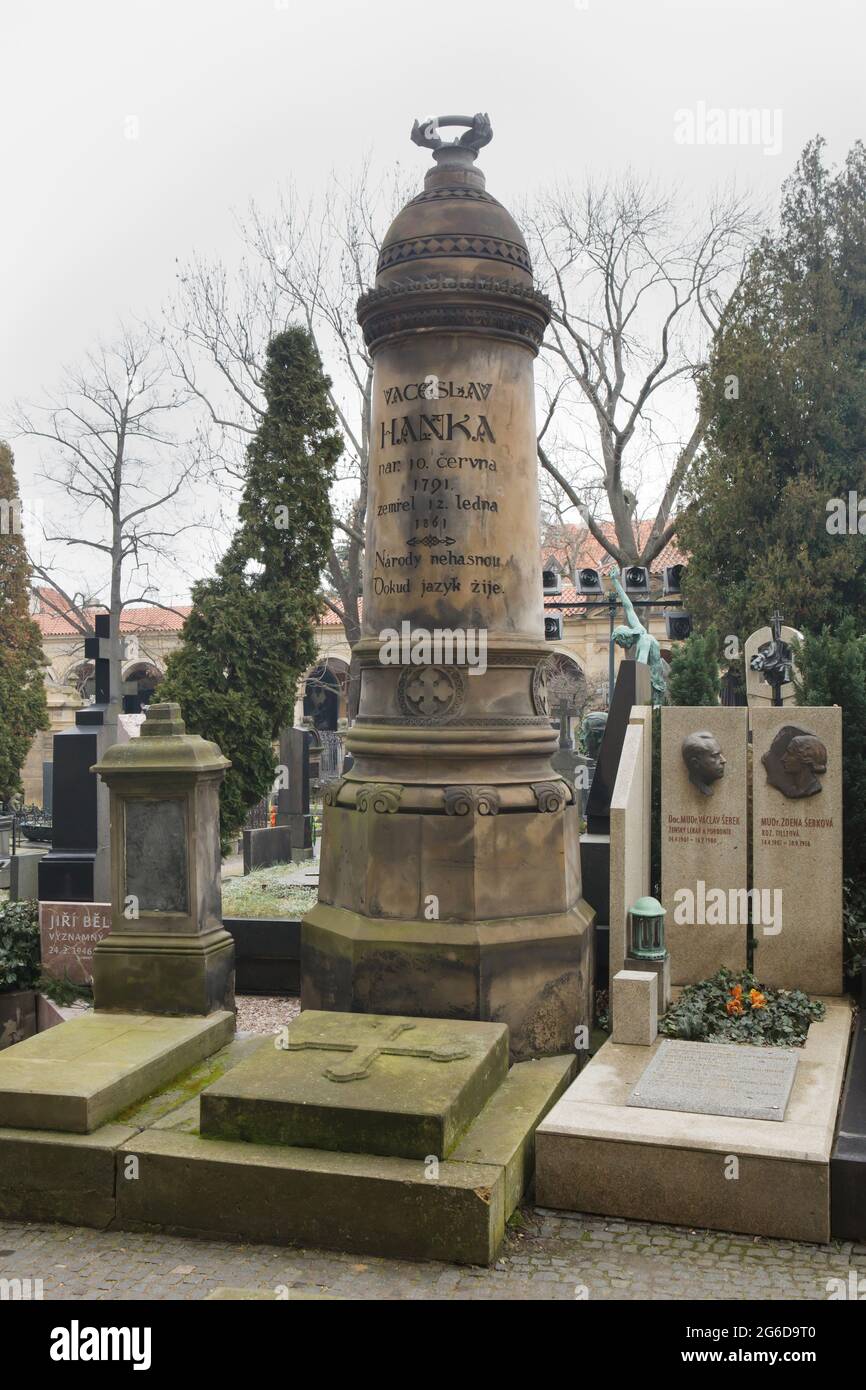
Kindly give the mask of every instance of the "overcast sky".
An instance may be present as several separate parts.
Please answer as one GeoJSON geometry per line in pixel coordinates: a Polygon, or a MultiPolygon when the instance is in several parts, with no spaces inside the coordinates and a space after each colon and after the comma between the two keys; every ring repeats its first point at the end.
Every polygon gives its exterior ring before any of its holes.
{"type": "MultiPolygon", "coordinates": [[[[496,136],[481,160],[491,189],[505,204],[517,202],[541,183],[627,167],[683,181],[699,194],[733,173],[773,203],[805,140],[821,131],[835,161],[863,134],[864,0],[520,0],[353,0],[4,0],[2,26],[3,79],[0,90],[3,185],[0,404],[18,396],[37,400],[97,338],[111,335],[120,316],[153,314],[171,290],[176,264],[195,251],[233,256],[233,213],[254,197],[267,206],[288,175],[312,192],[331,168],[351,171],[371,150],[384,167],[398,161],[421,181],[430,156],[407,140],[414,116],[488,110],[496,136]],[[757,107],[767,112],[767,139],[751,145],[709,146],[676,141],[677,112],[700,112],[703,107],[757,107]]],[[[31,489],[38,456],[31,441],[15,445],[21,491],[31,489]]]]}

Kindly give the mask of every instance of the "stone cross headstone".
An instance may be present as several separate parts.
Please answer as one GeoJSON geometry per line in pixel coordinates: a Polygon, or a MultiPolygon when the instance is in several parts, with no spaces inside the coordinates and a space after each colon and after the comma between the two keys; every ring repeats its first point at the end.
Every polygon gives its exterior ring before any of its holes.
{"type": "Polygon", "coordinates": [[[745,708],[670,706],[662,708],[661,805],[662,904],[666,910],[666,939],[671,961],[671,981],[675,986],[695,983],[714,975],[722,967],[741,971],[747,964],[748,904],[744,895],[747,884],[747,712],[745,708]]]}
{"type": "Polygon", "coordinates": [[[802,640],[802,633],[785,624],[777,609],[772,616],[771,624],[756,630],[746,641],[744,650],[747,703],[752,708],[794,704],[796,692],[792,677],[796,670],[793,660],[793,644],[802,640]]]}
{"type": "Polygon", "coordinates": [[[107,790],[99,784],[92,768],[114,742],[127,742],[128,734],[116,723],[107,722],[112,696],[110,685],[110,615],[96,614],[93,636],[85,638],[85,655],[95,663],[95,702],[76,711],[74,727],[54,735],[52,775],[52,850],[41,859],[38,872],[39,900],[57,903],[106,902],[110,897],[109,800],[107,790]]]}

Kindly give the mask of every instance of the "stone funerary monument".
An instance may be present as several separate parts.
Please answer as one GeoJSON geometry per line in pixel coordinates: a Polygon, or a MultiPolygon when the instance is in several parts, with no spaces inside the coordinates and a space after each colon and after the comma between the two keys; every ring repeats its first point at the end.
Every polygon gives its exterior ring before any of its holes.
{"type": "Polygon", "coordinates": [[[533,363],[550,316],[549,301],[535,289],[526,243],[511,215],[488,191],[474,159],[492,133],[486,118],[441,118],[441,123],[470,126],[458,142],[444,143],[435,124],[413,131],[415,142],[434,149],[423,190],[400,212],[383,240],[375,287],[361,298],[358,313],[374,364],[363,634],[354,651],[362,669],[359,715],[347,740],[355,766],[326,796],[319,902],[303,922],[303,1007],[505,1022],[515,1059],[572,1050],[576,1026],[591,1022],[593,912],[581,896],[578,807],[572,787],[550,765],[557,746],[545,681],[533,363]],[[382,658],[383,635],[405,625],[412,634],[463,633],[486,640],[486,670],[435,650],[388,665],[382,658]]]}

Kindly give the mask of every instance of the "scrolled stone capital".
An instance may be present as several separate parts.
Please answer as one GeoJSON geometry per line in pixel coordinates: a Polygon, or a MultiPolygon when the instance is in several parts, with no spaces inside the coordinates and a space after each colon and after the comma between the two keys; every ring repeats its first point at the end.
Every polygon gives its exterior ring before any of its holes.
{"type": "Polygon", "coordinates": [[[465,816],[471,813],[475,806],[473,790],[470,786],[451,786],[444,789],[443,795],[446,814],[453,816],[465,816]]]}
{"type": "Polygon", "coordinates": [[[378,814],[392,814],[398,811],[403,791],[403,786],[396,784],[369,783],[364,785],[359,791],[356,800],[356,809],[362,812],[372,811],[378,814]]]}
{"type": "Polygon", "coordinates": [[[495,815],[499,812],[501,801],[500,793],[496,787],[479,786],[475,789],[476,793],[476,810],[479,815],[495,815]]]}
{"type": "Polygon", "coordinates": [[[488,786],[479,786],[459,785],[445,788],[443,794],[446,814],[454,816],[464,816],[474,812],[480,815],[498,815],[501,803],[501,797],[497,788],[488,786]]]}
{"type": "Polygon", "coordinates": [[[568,800],[568,787],[562,780],[531,783],[536,800],[537,808],[541,813],[556,813],[563,810],[568,800]]]}
{"type": "Polygon", "coordinates": [[[323,804],[327,806],[337,806],[339,794],[347,779],[341,778],[328,784],[324,789],[322,795],[323,804]]]}

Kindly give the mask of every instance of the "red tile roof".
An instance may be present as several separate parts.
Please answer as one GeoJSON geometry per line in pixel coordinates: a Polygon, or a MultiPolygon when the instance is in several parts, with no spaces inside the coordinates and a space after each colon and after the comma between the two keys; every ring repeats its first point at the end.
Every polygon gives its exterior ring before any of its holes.
{"type": "MultiPolygon", "coordinates": [[[[160,632],[179,632],[187,615],[191,610],[190,606],[177,606],[169,610],[153,606],[124,608],[121,617],[121,631],[129,633],[160,632]]],[[[77,624],[64,614],[69,611],[66,603],[60,595],[45,587],[34,589],[37,608],[33,616],[44,636],[81,636],[77,624]],[[44,594],[50,594],[52,604],[65,611],[59,614],[44,598],[44,594]]],[[[96,614],[104,610],[94,608],[86,610],[88,619],[91,623],[96,614]]]]}
{"type": "MultiPolygon", "coordinates": [[[[179,632],[191,607],[181,605],[168,610],[155,607],[131,607],[124,610],[121,619],[121,631],[131,633],[154,632],[179,632]]],[[[77,636],[79,631],[69,620],[56,614],[43,602],[34,616],[44,636],[77,636]]],[[[596,568],[606,572],[611,562],[610,556],[595,538],[587,533],[577,557],[576,568],[596,568]]],[[[665,566],[686,562],[687,558],[673,539],[651,563],[650,569],[653,576],[660,576],[665,566]]],[[[563,546],[549,545],[542,548],[543,560],[557,557],[567,576],[570,563],[563,546]]],[[[338,628],[342,625],[337,615],[329,608],[322,611],[320,627],[338,628]]],[[[640,547],[646,542],[652,523],[645,520],[637,525],[637,537],[640,547]]],[[[563,602],[573,602],[579,597],[570,585],[564,584],[560,597],[563,602]]],[[[613,540],[615,535],[612,522],[601,522],[600,529],[613,540]]],[[[65,609],[65,602],[55,593],[55,601],[65,609]]],[[[38,588],[34,590],[38,600],[44,591],[38,588]]],[[[98,610],[89,610],[88,616],[94,615],[98,610]]],[[[576,535],[582,528],[572,527],[576,535]]]]}
{"type": "MultiPolygon", "coordinates": [[[[591,568],[602,569],[605,573],[613,562],[610,555],[594,537],[587,533],[577,557],[576,568],[591,568]]],[[[649,567],[652,574],[660,576],[666,566],[686,563],[688,556],[679,549],[673,538],[653,560],[649,567]]],[[[570,564],[563,545],[550,544],[542,547],[543,559],[556,557],[567,571],[570,564]]],[[[637,523],[636,536],[639,548],[643,548],[649,537],[653,523],[649,520],[637,523]]],[[[615,529],[612,522],[601,522],[598,529],[614,543],[616,539],[615,529]]],[[[578,537],[583,528],[574,526],[566,528],[578,537]]]]}

